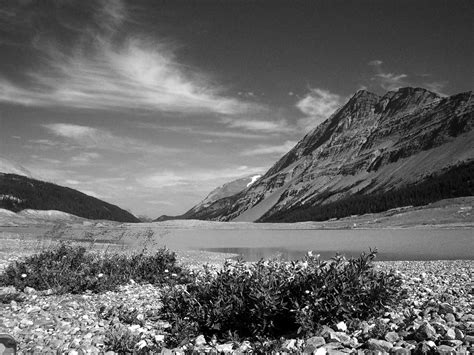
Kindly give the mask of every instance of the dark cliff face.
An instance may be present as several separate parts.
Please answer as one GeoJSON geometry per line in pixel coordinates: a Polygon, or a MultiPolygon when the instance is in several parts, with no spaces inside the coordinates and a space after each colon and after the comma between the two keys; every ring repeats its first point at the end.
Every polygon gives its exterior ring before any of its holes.
{"type": "MultiPolygon", "coordinates": [[[[309,133],[289,152],[284,156],[256,183],[239,195],[210,206],[212,211],[208,218],[219,220],[243,220],[252,221],[299,206],[319,205],[336,201],[358,193],[388,190],[419,181],[429,175],[462,161],[474,159],[472,93],[468,92],[445,98],[422,88],[402,88],[397,91],[389,92],[382,97],[364,90],[359,91],[342,107],[329,118],[309,133]]],[[[201,211],[205,219],[207,211],[201,211]]]]}

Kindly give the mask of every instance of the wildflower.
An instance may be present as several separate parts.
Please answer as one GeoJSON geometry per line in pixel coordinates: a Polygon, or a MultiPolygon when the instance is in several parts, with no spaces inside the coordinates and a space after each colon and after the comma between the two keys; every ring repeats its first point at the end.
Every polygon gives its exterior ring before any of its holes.
{"type": "Polygon", "coordinates": [[[28,276],[24,273],[22,274],[21,275],[22,278],[26,278],[28,276]]]}
{"type": "Polygon", "coordinates": [[[176,277],[179,276],[175,273],[172,273],[171,275],[172,277],[176,277]]]}
{"type": "Polygon", "coordinates": [[[170,271],[167,269],[165,269],[164,272],[167,273],[170,271]]]}
{"type": "Polygon", "coordinates": [[[308,294],[311,292],[308,290],[306,290],[305,293],[308,294]]]}
{"type": "Polygon", "coordinates": [[[102,278],[104,276],[103,273],[99,273],[97,276],[98,278],[102,278]]]}

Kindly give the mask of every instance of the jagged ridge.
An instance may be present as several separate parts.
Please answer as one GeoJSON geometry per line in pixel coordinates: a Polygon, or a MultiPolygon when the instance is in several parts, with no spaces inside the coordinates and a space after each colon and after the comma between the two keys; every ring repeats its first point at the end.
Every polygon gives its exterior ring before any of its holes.
{"type": "Polygon", "coordinates": [[[461,162],[470,160],[474,158],[472,106],[472,92],[443,97],[422,88],[402,88],[397,91],[389,92],[382,97],[364,90],[358,92],[342,107],[328,119],[308,134],[289,152],[284,156],[255,184],[241,194],[217,201],[201,212],[202,219],[255,221],[263,216],[268,219],[274,214],[282,215],[287,210],[302,207],[323,205],[349,197],[361,191],[366,194],[387,191],[418,182],[433,174],[461,162]]]}

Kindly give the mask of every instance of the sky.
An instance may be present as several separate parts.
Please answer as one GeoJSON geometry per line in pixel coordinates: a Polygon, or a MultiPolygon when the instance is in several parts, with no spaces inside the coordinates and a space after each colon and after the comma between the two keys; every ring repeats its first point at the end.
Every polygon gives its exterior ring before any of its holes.
{"type": "Polygon", "coordinates": [[[37,178],[74,188],[140,215],[153,217],[183,213],[201,200],[215,187],[240,177],[263,173],[310,131],[329,116],[358,90],[365,89],[380,94],[406,86],[419,86],[446,95],[472,90],[473,76],[472,15],[474,4],[471,0],[286,0],[102,0],[3,0],[0,5],[0,156],[21,164],[37,178]]]}

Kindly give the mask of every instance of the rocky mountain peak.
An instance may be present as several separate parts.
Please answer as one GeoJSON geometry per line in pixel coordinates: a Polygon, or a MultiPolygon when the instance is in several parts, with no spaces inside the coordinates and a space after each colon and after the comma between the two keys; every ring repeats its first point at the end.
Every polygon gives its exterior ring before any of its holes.
{"type": "Polygon", "coordinates": [[[366,208],[376,202],[381,206],[394,206],[393,191],[405,191],[405,196],[409,196],[411,189],[430,177],[444,174],[457,165],[465,174],[474,158],[474,129],[472,93],[465,93],[444,97],[425,89],[408,87],[388,92],[382,96],[363,90],[358,91],[339,109],[325,121],[309,133],[292,149],[273,165],[271,169],[253,184],[237,194],[215,201],[195,214],[185,217],[221,220],[248,221],[288,220],[294,217],[298,220],[314,219],[313,210],[329,218],[334,217],[332,210],[325,211],[327,206],[337,206],[339,215],[358,213],[351,198],[364,199],[366,208]],[[374,202],[370,196],[384,196],[388,195],[374,202]]]}
{"type": "Polygon", "coordinates": [[[381,112],[385,111],[386,114],[391,114],[403,110],[407,110],[425,105],[440,99],[442,96],[423,88],[404,87],[399,89],[396,91],[389,91],[382,97],[377,106],[376,111],[381,112]]]}

